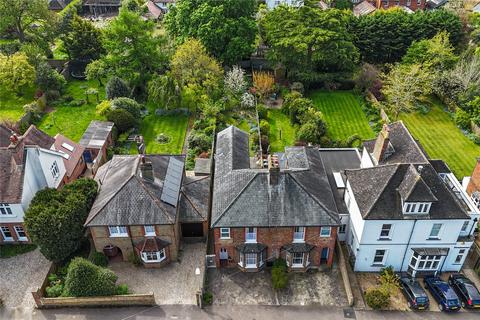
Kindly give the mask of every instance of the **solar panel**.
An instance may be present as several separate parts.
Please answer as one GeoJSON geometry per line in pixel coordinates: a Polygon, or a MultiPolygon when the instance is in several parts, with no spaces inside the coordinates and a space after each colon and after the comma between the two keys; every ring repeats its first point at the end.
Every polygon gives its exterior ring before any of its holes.
{"type": "Polygon", "coordinates": [[[183,172],[183,162],[171,157],[168,165],[165,179],[161,196],[161,200],[175,207],[176,207],[179,195],[181,184],[183,172]]]}

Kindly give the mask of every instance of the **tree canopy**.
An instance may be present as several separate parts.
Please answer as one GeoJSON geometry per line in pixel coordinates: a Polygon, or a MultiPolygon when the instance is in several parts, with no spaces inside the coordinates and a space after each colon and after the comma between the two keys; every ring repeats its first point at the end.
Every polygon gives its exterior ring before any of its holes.
{"type": "Polygon", "coordinates": [[[350,13],[336,9],[322,10],[314,4],[306,3],[303,7],[298,8],[290,6],[280,6],[271,11],[267,12],[260,22],[262,37],[269,47],[268,57],[275,64],[279,63],[285,66],[291,77],[304,81],[316,78],[319,73],[352,71],[359,56],[358,51],[353,44],[350,34],[347,29],[350,13]]]}
{"type": "Polygon", "coordinates": [[[10,56],[4,55],[0,53],[0,86],[9,90],[15,92],[19,93],[24,86],[32,85],[35,78],[35,70],[33,66],[28,62],[28,57],[24,54],[26,53],[18,52],[10,56]]]}
{"type": "Polygon", "coordinates": [[[391,9],[385,11],[381,10],[371,15],[366,15],[356,18],[352,18],[349,28],[354,37],[354,44],[360,51],[363,60],[372,63],[381,63],[396,62],[400,60],[407,50],[413,41],[431,38],[441,31],[448,32],[451,44],[455,46],[460,42],[463,36],[462,25],[459,16],[452,12],[444,10],[423,11],[419,10],[412,14],[407,13],[400,9],[391,9]]]}
{"type": "Polygon", "coordinates": [[[101,39],[101,32],[88,20],[81,18],[76,14],[70,22],[69,32],[62,37],[63,43],[67,53],[70,59],[91,60],[98,59],[103,52],[103,47],[101,39]]]}
{"type": "Polygon", "coordinates": [[[95,198],[97,190],[97,185],[95,181],[90,179],[78,179],[60,190],[52,189],[45,189],[37,192],[25,214],[25,226],[33,242],[40,247],[40,252],[48,259],[52,261],[62,261],[71,255],[78,247],[84,234],[84,223],[88,215],[89,209],[95,198]]]}
{"type": "Polygon", "coordinates": [[[179,0],[174,7],[172,7],[165,17],[165,24],[168,32],[175,37],[179,43],[183,43],[189,38],[195,38],[202,42],[209,52],[222,62],[226,64],[233,64],[244,58],[247,58],[253,52],[257,29],[255,20],[256,0],[225,0],[221,1],[213,0],[179,0]]]}

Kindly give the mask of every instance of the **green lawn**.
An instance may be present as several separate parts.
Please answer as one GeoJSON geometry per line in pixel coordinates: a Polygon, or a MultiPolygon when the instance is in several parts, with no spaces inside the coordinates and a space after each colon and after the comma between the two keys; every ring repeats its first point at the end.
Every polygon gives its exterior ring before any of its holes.
{"type": "Polygon", "coordinates": [[[314,91],[309,96],[318,108],[323,113],[328,129],[328,135],[335,140],[344,140],[357,133],[362,139],[369,139],[375,137],[375,135],[369,124],[367,119],[362,109],[359,101],[360,97],[356,96],[352,91],[335,91],[331,92],[323,91],[314,91]]]}
{"type": "Polygon", "coordinates": [[[270,151],[275,152],[279,152],[284,151],[285,146],[293,146],[295,141],[295,128],[291,126],[290,121],[287,115],[283,114],[280,109],[269,109],[268,112],[268,121],[270,125],[269,139],[270,143],[270,151]]]}
{"type": "Polygon", "coordinates": [[[34,99],[34,93],[35,91],[33,87],[23,90],[21,97],[14,94],[14,93],[0,86],[0,120],[7,120],[18,121],[24,113],[23,106],[33,101],[34,99]]]}
{"type": "MultiPolygon", "coordinates": [[[[89,98],[90,102],[79,106],[72,106],[67,103],[61,103],[60,105],[56,106],[54,110],[46,115],[39,123],[39,128],[50,135],[53,136],[60,133],[73,140],[78,142],[89,124],[91,120],[105,120],[104,117],[95,114],[97,102],[95,97],[91,96],[89,98]]],[[[104,88],[99,86],[98,81],[94,80],[89,81],[73,80],[68,82],[65,95],[71,95],[74,100],[85,100],[85,90],[88,88],[98,88],[100,101],[104,99],[104,88]]]]}
{"type": "Polygon", "coordinates": [[[416,113],[402,114],[400,117],[406,125],[415,138],[419,140],[431,159],[441,159],[445,161],[456,176],[460,179],[471,174],[476,162],[476,158],[480,156],[480,147],[468,139],[455,125],[446,112],[437,104],[426,114],[416,113]]]}
{"type": "Polygon", "coordinates": [[[149,105],[149,113],[143,120],[140,131],[143,136],[146,143],[146,153],[157,154],[181,154],[188,124],[188,116],[182,115],[169,115],[157,116],[155,113],[155,107],[149,105]],[[170,137],[171,141],[165,144],[161,144],[156,141],[156,137],[162,133],[163,133],[170,137]]]}

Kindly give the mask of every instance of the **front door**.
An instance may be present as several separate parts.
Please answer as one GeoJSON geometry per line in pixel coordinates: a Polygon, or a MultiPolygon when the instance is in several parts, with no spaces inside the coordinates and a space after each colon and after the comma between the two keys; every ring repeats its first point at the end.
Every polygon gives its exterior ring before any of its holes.
{"type": "Polygon", "coordinates": [[[322,248],[321,255],[321,261],[319,262],[323,263],[327,263],[328,261],[329,252],[329,248],[322,248]]]}

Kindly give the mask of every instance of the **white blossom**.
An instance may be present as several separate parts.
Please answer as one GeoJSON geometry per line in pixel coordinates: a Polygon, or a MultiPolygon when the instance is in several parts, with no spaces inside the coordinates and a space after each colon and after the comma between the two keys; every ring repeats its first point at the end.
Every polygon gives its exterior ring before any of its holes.
{"type": "Polygon", "coordinates": [[[245,91],[247,84],[244,77],[245,73],[243,69],[238,66],[233,66],[232,70],[228,71],[225,77],[225,87],[228,91],[233,93],[235,94],[239,94],[244,91],[245,91]]]}
{"type": "Polygon", "coordinates": [[[255,105],[255,97],[251,94],[247,92],[245,92],[241,97],[241,105],[245,108],[249,109],[254,107],[255,105]]]}

